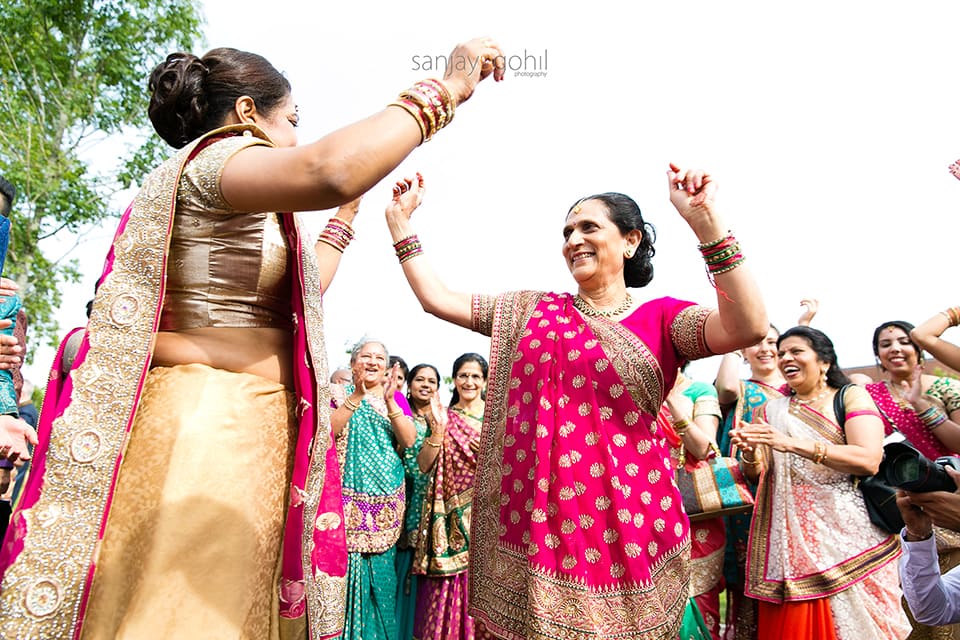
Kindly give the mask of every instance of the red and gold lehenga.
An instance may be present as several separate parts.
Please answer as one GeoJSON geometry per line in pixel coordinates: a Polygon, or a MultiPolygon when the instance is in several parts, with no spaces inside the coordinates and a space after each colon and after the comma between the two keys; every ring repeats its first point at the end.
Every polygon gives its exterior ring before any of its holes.
{"type": "Polygon", "coordinates": [[[676,638],[689,590],[689,527],[682,506],[667,445],[655,418],[683,360],[710,355],[704,340],[704,324],[710,310],[670,298],[652,299],[620,322],[583,316],[575,308],[573,295],[521,291],[496,297],[474,296],[473,328],[491,336],[491,369],[475,493],[471,543],[470,612],[500,637],[573,640],[614,637],[626,640],[676,638]]]}

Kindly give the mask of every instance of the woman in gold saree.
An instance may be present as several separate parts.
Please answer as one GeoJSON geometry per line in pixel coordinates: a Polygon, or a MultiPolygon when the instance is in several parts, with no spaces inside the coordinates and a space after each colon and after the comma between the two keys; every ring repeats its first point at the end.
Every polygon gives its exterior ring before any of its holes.
{"type": "Polygon", "coordinates": [[[700,247],[719,291],[716,311],[671,298],[635,301],[626,287],[642,287],[652,279],[653,231],[632,199],[620,193],[600,194],[579,200],[568,210],[562,229],[562,253],[576,284],[577,294],[521,291],[494,297],[449,291],[430,267],[408,220],[423,196],[423,178],[399,182],[386,216],[405,275],[424,309],[445,320],[491,336],[490,374],[473,502],[469,591],[470,613],[497,637],[576,640],[599,637],[675,639],[687,599],[689,583],[689,532],[663,433],[655,426],[659,408],[683,361],[756,343],[767,328],[766,313],[737,243],[715,211],[713,178],[704,173],[671,167],[668,173],[670,199],[702,243],[700,247]]]}
{"type": "Polygon", "coordinates": [[[203,55],[171,54],[150,75],[150,117],[159,135],[178,151],[149,175],[122,220],[106,262],[86,332],[69,376],[51,378],[54,401],[45,403],[34,467],[0,554],[0,637],[134,638],[157,637],[253,638],[337,636],[342,630],[346,556],[338,465],[332,444],[321,301],[351,236],[355,206],[344,206],[323,231],[316,246],[304,246],[297,216],[289,212],[328,209],[354,200],[396,167],[410,152],[444,125],[484,76],[503,77],[492,60],[501,53],[492,41],[474,40],[456,48],[454,54],[482,62],[468,68],[449,66],[445,80],[423,80],[380,112],[310,144],[297,146],[298,113],[287,79],[260,55],[224,48],[203,55]]]}

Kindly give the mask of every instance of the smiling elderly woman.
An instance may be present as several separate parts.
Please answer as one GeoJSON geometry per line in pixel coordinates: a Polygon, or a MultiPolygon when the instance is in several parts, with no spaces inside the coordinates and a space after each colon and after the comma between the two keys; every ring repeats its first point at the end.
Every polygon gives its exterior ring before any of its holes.
{"type": "Polygon", "coordinates": [[[396,544],[403,529],[405,502],[405,475],[398,449],[402,451],[415,443],[417,433],[406,400],[397,390],[397,365],[387,372],[388,355],[386,347],[378,341],[363,340],[351,351],[352,384],[332,387],[332,402],[336,408],[331,415],[331,425],[335,434],[343,481],[343,509],[348,553],[345,639],[398,640],[396,614],[397,573],[395,568],[396,544]]]}
{"type": "Polygon", "coordinates": [[[655,418],[684,361],[753,344],[760,340],[768,327],[765,309],[736,242],[714,209],[715,184],[707,174],[669,167],[670,199],[694,232],[719,290],[716,311],[668,297],[636,302],[626,287],[643,287],[652,280],[653,231],[632,199],[616,192],[582,198],[571,207],[562,226],[562,254],[575,281],[577,294],[526,291],[490,296],[452,292],[434,275],[408,220],[423,197],[423,178],[398,183],[386,216],[405,275],[424,309],[441,318],[492,337],[488,391],[474,493],[469,581],[470,613],[496,636],[577,640],[601,637],[632,639],[676,638],[689,592],[689,527],[673,477],[669,452],[655,418]]]}

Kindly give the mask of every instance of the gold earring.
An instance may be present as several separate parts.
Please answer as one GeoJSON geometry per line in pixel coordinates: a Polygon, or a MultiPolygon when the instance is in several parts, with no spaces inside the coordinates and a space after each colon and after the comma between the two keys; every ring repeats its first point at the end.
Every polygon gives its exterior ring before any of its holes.
{"type": "Polygon", "coordinates": [[[628,249],[624,251],[624,256],[626,259],[630,259],[634,256],[634,252],[632,249],[628,249]]]}

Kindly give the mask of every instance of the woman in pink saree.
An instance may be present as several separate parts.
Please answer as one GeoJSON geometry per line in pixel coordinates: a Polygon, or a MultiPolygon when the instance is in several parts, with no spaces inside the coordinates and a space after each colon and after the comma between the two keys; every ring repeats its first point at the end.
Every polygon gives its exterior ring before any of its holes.
{"type": "MultiPolygon", "coordinates": [[[[866,384],[865,388],[879,409],[884,425],[886,436],[898,431],[930,461],[960,451],[960,382],[952,378],[923,374],[923,351],[911,337],[914,326],[906,321],[893,320],[880,324],[874,331],[872,345],[879,366],[888,379],[866,384]]],[[[945,573],[960,564],[960,533],[943,527],[935,527],[938,554],[941,572],[945,573]]],[[[960,624],[933,627],[916,622],[910,617],[914,628],[909,640],[946,639],[960,638],[960,624]]]]}
{"type": "Polygon", "coordinates": [[[635,301],[626,287],[642,287],[652,279],[653,232],[634,201],[621,193],[600,194],[579,200],[565,215],[562,253],[576,283],[577,294],[523,291],[494,296],[450,292],[430,267],[411,228],[410,215],[423,198],[423,178],[398,183],[386,216],[405,275],[424,309],[445,320],[491,336],[490,375],[473,500],[468,611],[496,637],[576,640],[601,637],[674,639],[678,631],[689,589],[689,527],[673,477],[667,444],[656,424],[657,413],[680,365],[687,360],[754,344],[767,329],[766,313],[738,246],[714,209],[715,184],[708,174],[669,167],[670,199],[697,236],[718,289],[718,311],[670,298],[635,301]]]}
{"type": "Polygon", "coordinates": [[[434,420],[430,435],[421,446],[418,462],[423,473],[433,473],[426,491],[420,529],[425,533],[418,542],[414,563],[414,572],[421,574],[417,599],[417,611],[414,628],[414,640],[471,640],[491,637],[468,613],[467,591],[473,492],[477,467],[477,460],[485,406],[483,397],[488,375],[488,363],[477,353],[465,353],[456,359],[453,368],[454,390],[446,420],[434,420]]]}
{"type": "Polygon", "coordinates": [[[351,238],[357,199],[446,122],[484,76],[503,77],[492,60],[501,53],[491,40],[471,40],[453,53],[484,62],[466,69],[449,68],[445,79],[420,82],[381,112],[308,145],[297,146],[295,129],[299,119],[287,79],[260,55],[218,48],[200,58],[186,53],[171,54],[150,75],[150,116],[158,133],[178,151],[149,175],[120,223],[101,278],[89,322],[69,375],[61,378],[57,361],[39,429],[40,437],[30,477],[0,553],[0,637],[83,638],[191,637],[268,639],[337,637],[342,631],[346,553],[337,456],[332,445],[321,299],[351,238]],[[307,244],[294,213],[341,206],[313,246],[307,244]]]}

